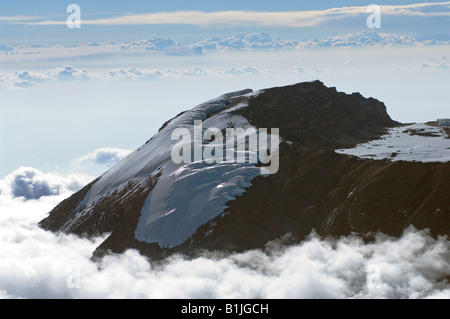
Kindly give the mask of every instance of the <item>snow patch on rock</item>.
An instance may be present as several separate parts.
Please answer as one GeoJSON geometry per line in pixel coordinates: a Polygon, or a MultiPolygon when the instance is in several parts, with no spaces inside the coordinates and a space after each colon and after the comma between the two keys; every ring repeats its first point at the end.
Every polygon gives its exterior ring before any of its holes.
{"type": "Polygon", "coordinates": [[[371,141],[367,143],[357,145],[356,148],[335,150],[337,153],[350,155],[368,159],[387,159],[393,161],[441,162],[445,162],[450,161],[450,140],[441,128],[432,126],[425,124],[412,124],[412,125],[397,127],[390,129],[387,134],[376,140],[371,141]]]}

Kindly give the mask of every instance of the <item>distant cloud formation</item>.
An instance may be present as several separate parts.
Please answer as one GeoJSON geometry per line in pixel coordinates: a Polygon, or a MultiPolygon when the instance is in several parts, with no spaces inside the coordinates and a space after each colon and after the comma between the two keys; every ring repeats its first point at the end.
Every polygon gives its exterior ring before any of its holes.
{"type": "Polygon", "coordinates": [[[104,166],[107,168],[109,168],[116,164],[121,160],[130,154],[132,150],[116,148],[106,147],[97,149],[92,152],[78,158],[73,161],[74,166],[86,166],[90,167],[100,165],[104,166]]]}
{"type": "Polygon", "coordinates": [[[273,70],[267,69],[259,70],[251,66],[233,67],[222,70],[211,69],[200,66],[194,66],[176,69],[145,69],[133,67],[113,69],[96,73],[66,65],[65,66],[54,68],[45,72],[27,71],[16,72],[13,76],[0,76],[0,87],[9,89],[14,88],[19,88],[24,89],[38,86],[47,82],[64,81],[78,81],[101,80],[154,80],[168,78],[177,78],[209,76],[252,75],[274,72],[273,70]]]}
{"type": "MultiPolygon", "coordinates": [[[[424,40],[420,41],[410,36],[376,32],[367,30],[362,32],[332,36],[320,39],[316,38],[308,41],[284,40],[273,36],[266,32],[249,34],[243,33],[227,37],[213,37],[188,45],[181,45],[171,38],[159,35],[151,37],[147,40],[140,40],[127,43],[120,43],[116,41],[102,43],[95,42],[73,45],[31,45],[17,47],[7,51],[0,51],[0,55],[22,55],[26,58],[33,54],[39,59],[44,59],[56,52],[68,58],[76,59],[80,51],[87,56],[106,53],[115,55],[144,54],[170,56],[182,56],[199,55],[199,65],[187,66],[176,68],[157,68],[147,69],[132,66],[112,69],[89,70],[85,68],[66,64],[46,70],[27,70],[17,71],[12,74],[0,74],[0,89],[25,89],[39,86],[51,82],[71,82],[97,80],[146,80],[175,79],[185,77],[192,77],[211,76],[218,77],[229,76],[258,75],[266,73],[275,73],[270,69],[263,69],[250,65],[232,65],[223,69],[215,69],[201,64],[203,57],[216,52],[243,52],[266,51],[305,52],[305,50],[345,48],[399,47],[450,46],[450,41],[424,40]]],[[[427,61],[422,64],[422,68],[447,69],[449,62],[443,58],[441,61],[427,61]]],[[[295,67],[299,73],[305,73],[305,67],[295,67]]]]}
{"type": "MultiPolygon", "coordinates": [[[[128,43],[109,43],[109,46],[123,50],[136,50],[157,51],[162,52],[168,55],[181,56],[198,55],[202,55],[202,48],[194,45],[184,46],[175,41],[174,39],[160,35],[155,35],[146,40],[139,40],[128,43]]],[[[103,46],[101,43],[94,43],[94,45],[92,43],[88,46],[103,46]]]]}
{"type": "Polygon", "coordinates": [[[47,72],[47,76],[51,78],[52,79],[54,79],[62,81],[83,80],[87,80],[91,77],[85,69],[78,69],[71,67],[73,66],[63,65],[65,66],[55,68],[47,72]]]}
{"type": "Polygon", "coordinates": [[[54,196],[69,192],[77,191],[89,182],[91,178],[85,175],[79,174],[63,175],[56,173],[44,173],[34,168],[28,167],[20,167],[20,168],[6,176],[4,180],[0,180],[0,194],[5,195],[9,195],[15,198],[22,198],[26,200],[38,199],[45,196],[54,196]]]}
{"type": "Polygon", "coordinates": [[[232,36],[226,38],[214,37],[203,40],[194,45],[200,47],[206,51],[216,50],[218,51],[241,50],[270,49],[293,49],[297,47],[300,42],[296,40],[283,40],[277,37],[272,36],[266,32],[261,33],[247,34],[243,33],[232,36]]]}
{"type": "Polygon", "coordinates": [[[170,47],[180,46],[177,42],[171,38],[159,35],[150,37],[148,40],[142,40],[134,41],[125,45],[126,44],[121,44],[120,47],[122,49],[139,49],[148,50],[163,51],[170,47]]]}
{"type": "Polygon", "coordinates": [[[304,48],[339,47],[376,47],[399,46],[404,46],[423,45],[427,43],[418,41],[412,37],[408,36],[392,34],[380,33],[373,31],[361,31],[363,32],[334,36],[330,36],[325,39],[315,39],[299,44],[299,45],[304,48]]]}
{"type": "MultiPolygon", "coordinates": [[[[148,39],[122,43],[117,41],[103,42],[92,42],[77,44],[58,44],[54,45],[40,44],[20,45],[16,47],[0,45],[0,55],[39,55],[51,52],[58,52],[62,51],[74,54],[79,52],[73,50],[81,49],[88,53],[113,53],[118,54],[125,52],[145,51],[162,53],[166,55],[180,56],[201,55],[205,52],[247,50],[269,50],[310,49],[326,47],[367,47],[378,46],[449,45],[450,41],[440,41],[433,39],[420,41],[410,36],[379,32],[372,30],[365,30],[360,32],[330,36],[323,39],[315,38],[308,41],[302,41],[291,39],[283,39],[273,36],[269,32],[251,33],[241,33],[226,37],[211,37],[191,44],[183,45],[169,37],[158,35],[152,36],[148,39]]],[[[61,72],[73,73],[70,70],[54,70],[61,72]]]]}
{"type": "Polygon", "coordinates": [[[20,80],[30,82],[39,82],[51,80],[69,81],[76,80],[86,80],[91,77],[86,69],[78,69],[73,67],[69,65],[64,65],[49,70],[45,73],[41,73],[37,72],[29,71],[16,72],[16,77],[20,80]]]}
{"type": "MultiPolygon", "coordinates": [[[[306,11],[244,11],[240,10],[207,12],[190,10],[186,11],[162,12],[133,14],[95,19],[82,19],[81,23],[85,25],[117,26],[122,25],[186,25],[204,27],[242,26],[263,27],[284,27],[293,28],[317,26],[332,21],[355,18],[361,15],[367,15],[367,6],[347,6],[322,10],[306,11]]],[[[450,2],[437,2],[433,3],[421,3],[405,5],[381,5],[381,11],[385,16],[406,17],[423,17],[427,18],[434,17],[450,16],[450,2]]],[[[60,20],[28,19],[11,17],[9,22],[11,23],[41,26],[62,25],[67,22],[60,20]]]]}
{"type": "Polygon", "coordinates": [[[105,71],[104,74],[107,77],[114,80],[128,80],[149,79],[156,79],[161,77],[165,74],[158,70],[143,70],[138,68],[132,67],[128,68],[122,68],[111,70],[105,71]]]}
{"type": "Polygon", "coordinates": [[[228,69],[224,71],[224,73],[229,74],[238,75],[251,74],[255,74],[255,75],[260,73],[261,72],[256,69],[248,66],[247,67],[237,68],[233,67],[228,69]]]}
{"type": "Polygon", "coordinates": [[[330,36],[324,39],[315,38],[309,41],[287,40],[283,40],[277,37],[273,37],[268,33],[264,32],[255,34],[240,34],[225,38],[215,37],[201,41],[194,45],[202,47],[203,51],[215,50],[220,51],[270,49],[275,50],[298,49],[296,50],[307,49],[342,47],[378,47],[405,46],[442,45],[450,44],[447,42],[429,40],[425,41],[419,41],[412,37],[404,35],[391,34],[365,30],[360,32],[342,35],[330,36]]]}
{"type": "Polygon", "coordinates": [[[67,82],[74,81],[79,81],[88,80],[92,78],[96,78],[96,75],[90,73],[85,69],[78,69],[73,67],[69,65],[65,65],[53,68],[45,72],[29,71],[21,71],[15,72],[14,76],[4,77],[10,80],[4,81],[4,86],[9,84],[10,87],[21,88],[30,88],[38,85],[45,82],[52,81],[63,81],[67,82]]]}

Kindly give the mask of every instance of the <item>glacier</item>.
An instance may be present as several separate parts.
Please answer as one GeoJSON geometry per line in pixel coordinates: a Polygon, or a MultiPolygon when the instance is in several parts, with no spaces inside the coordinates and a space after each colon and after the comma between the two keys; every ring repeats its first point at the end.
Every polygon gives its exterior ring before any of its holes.
{"type": "MultiPolygon", "coordinates": [[[[142,183],[150,176],[157,177],[157,183],[149,193],[141,210],[139,220],[134,233],[135,237],[138,241],[149,243],[157,243],[160,247],[169,248],[179,245],[193,235],[198,227],[224,213],[227,207],[227,202],[241,195],[248,188],[255,177],[268,175],[255,163],[222,162],[209,164],[202,160],[189,163],[174,163],[171,158],[171,150],[176,142],[170,138],[174,129],[181,128],[187,129],[192,134],[204,134],[193,127],[196,120],[203,120],[203,131],[211,126],[222,130],[230,127],[246,129],[254,127],[243,117],[232,112],[247,106],[246,99],[256,97],[261,92],[248,89],[226,94],[201,104],[167,122],[165,126],[144,145],[132,153],[100,177],[92,186],[78,207],[78,214],[85,215],[102,197],[125,187],[129,182],[142,183]],[[231,99],[241,97],[243,101],[237,101],[233,107],[229,107],[231,99]]],[[[278,151],[279,139],[277,145],[270,145],[271,150],[278,151]]],[[[223,142],[225,155],[228,146],[223,142]]],[[[75,221],[80,215],[71,218],[75,221]]],[[[271,135],[267,134],[271,142],[271,135]]]]}
{"type": "Polygon", "coordinates": [[[362,158],[373,159],[386,159],[392,161],[406,161],[429,162],[445,162],[450,161],[450,140],[442,128],[432,126],[422,123],[417,123],[389,129],[388,133],[377,140],[374,140],[367,143],[360,144],[353,148],[336,150],[337,153],[350,155],[362,158]]]}

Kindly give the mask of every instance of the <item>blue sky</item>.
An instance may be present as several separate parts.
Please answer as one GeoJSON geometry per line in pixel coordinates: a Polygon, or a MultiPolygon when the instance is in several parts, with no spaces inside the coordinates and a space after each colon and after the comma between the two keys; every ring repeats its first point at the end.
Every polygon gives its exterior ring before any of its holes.
{"type": "Polygon", "coordinates": [[[381,2],[381,29],[369,29],[366,23],[369,13],[365,10],[373,1],[158,1],[0,1],[0,154],[8,154],[0,160],[0,178],[22,166],[34,167],[46,172],[101,174],[107,168],[104,163],[80,165],[80,158],[95,158],[87,154],[108,154],[115,160],[127,150],[133,150],[150,138],[167,119],[206,100],[227,92],[247,88],[257,89],[319,79],[327,85],[349,93],[357,91],[385,102],[392,117],[401,122],[425,121],[439,117],[449,117],[450,83],[450,2],[397,1],[381,2]],[[69,29],[66,25],[67,5],[77,3],[81,9],[81,29],[69,29]]]}
{"type": "MultiPolygon", "coordinates": [[[[234,10],[249,10],[262,11],[317,10],[326,9],[334,7],[353,6],[366,6],[375,3],[381,5],[385,4],[396,5],[404,5],[414,3],[414,1],[408,0],[386,1],[379,2],[362,0],[344,1],[316,0],[317,1],[299,0],[265,1],[259,0],[230,0],[226,1],[192,0],[188,1],[184,0],[157,1],[153,0],[145,1],[135,1],[102,0],[92,1],[88,0],[68,1],[55,0],[35,1],[31,0],[9,1],[1,1],[2,10],[9,15],[30,14],[37,14],[43,16],[58,15],[61,7],[65,9],[70,3],[75,3],[81,6],[93,14],[100,15],[113,13],[117,14],[143,12],[173,11],[188,10],[200,10],[209,12],[213,11],[234,10]]],[[[442,1],[428,1],[431,2],[444,2],[442,1]]]]}
{"type": "MultiPolygon", "coordinates": [[[[1,42],[11,44],[29,41],[36,43],[43,43],[112,40],[135,40],[145,38],[152,34],[162,34],[174,37],[180,42],[198,40],[209,35],[223,35],[241,32],[255,32],[268,31],[279,36],[306,40],[316,36],[322,37],[328,34],[344,33],[361,31],[365,26],[366,15],[346,15],[338,19],[327,19],[314,26],[307,25],[302,27],[276,26],[272,27],[250,24],[233,25],[229,24],[200,26],[181,24],[148,24],[144,23],[135,25],[84,25],[80,30],[70,30],[61,25],[27,25],[23,23],[39,21],[63,21],[67,18],[66,7],[73,2],[80,6],[83,20],[107,19],[125,15],[185,11],[200,11],[205,13],[235,11],[266,12],[300,12],[323,11],[332,8],[356,7],[365,8],[374,1],[302,1],[296,0],[270,1],[116,1],[10,1],[0,0],[0,17],[19,18],[18,20],[0,20],[1,42]]],[[[450,41],[448,24],[450,20],[448,4],[444,11],[447,15],[441,16],[431,14],[443,10],[442,6],[436,5],[419,11],[430,15],[400,14],[383,14],[383,27],[384,31],[413,35],[418,39],[433,38],[450,41]]],[[[446,2],[400,1],[375,2],[379,5],[386,5],[399,7],[416,3],[444,3],[446,2]]]]}

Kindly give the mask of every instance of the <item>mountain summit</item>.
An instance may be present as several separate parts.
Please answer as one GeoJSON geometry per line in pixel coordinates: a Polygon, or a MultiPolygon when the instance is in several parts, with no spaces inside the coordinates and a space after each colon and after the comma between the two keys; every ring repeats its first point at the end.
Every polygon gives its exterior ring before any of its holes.
{"type": "Polygon", "coordinates": [[[189,254],[205,249],[237,251],[263,247],[271,240],[301,241],[313,230],[322,235],[340,236],[355,233],[370,238],[371,233],[380,231],[397,237],[409,224],[419,228],[429,228],[434,235],[450,235],[450,201],[447,196],[450,185],[450,163],[445,160],[438,162],[402,161],[356,157],[343,151],[374,140],[382,139],[393,129],[401,129],[402,125],[390,118],[383,103],[373,98],[365,98],[358,93],[348,94],[326,87],[320,80],[258,91],[246,90],[225,94],[182,113],[165,123],[156,135],[110,170],[58,205],[39,225],[44,229],[88,236],[109,233],[108,238],[94,251],[94,256],[101,256],[109,251],[119,253],[131,247],[157,259],[174,252],[189,254]],[[253,141],[258,141],[258,147],[252,147],[253,141]]]}

